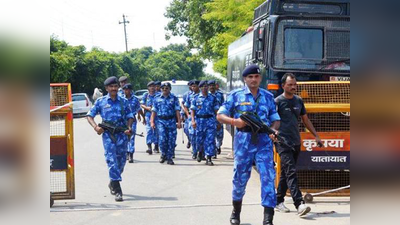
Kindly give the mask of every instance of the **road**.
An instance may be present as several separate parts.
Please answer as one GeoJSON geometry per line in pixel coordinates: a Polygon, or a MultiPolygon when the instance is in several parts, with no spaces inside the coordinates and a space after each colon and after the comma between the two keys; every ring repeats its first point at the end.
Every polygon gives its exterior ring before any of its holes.
{"type": "MultiPolygon", "coordinates": [[[[146,148],[145,139],[137,136],[136,143],[135,163],[126,165],[121,185],[124,193],[124,202],[117,203],[109,193],[107,168],[104,158],[101,139],[88,124],[85,118],[74,118],[74,135],[76,198],[75,200],[56,201],[54,205],[50,210],[50,225],[106,225],[110,224],[127,225],[215,225],[228,224],[231,209],[232,167],[233,161],[225,156],[231,151],[231,139],[226,132],[222,151],[217,160],[214,160],[215,166],[206,166],[203,162],[199,163],[191,159],[190,151],[182,143],[182,134],[180,129],[178,132],[175,165],[159,164],[159,154],[149,155],[145,152],[146,148]]],[[[285,214],[275,213],[274,225],[311,225],[315,224],[338,225],[350,225],[350,197],[315,197],[315,203],[311,204],[312,212],[304,218],[299,218],[296,214],[291,199],[287,197],[287,206],[291,209],[291,213],[285,214]]],[[[251,225],[262,224],[263,209],[260,205],[260,184],[257,172],[253,171],[251,179],[248,183],[242,213],[242,225],[251,225]]],[[[138,133],[145,132],[145,127],[141,123],[138,127],[138,133]]],[[[97,116],[96,121],[101,120],[97,116]]]]}

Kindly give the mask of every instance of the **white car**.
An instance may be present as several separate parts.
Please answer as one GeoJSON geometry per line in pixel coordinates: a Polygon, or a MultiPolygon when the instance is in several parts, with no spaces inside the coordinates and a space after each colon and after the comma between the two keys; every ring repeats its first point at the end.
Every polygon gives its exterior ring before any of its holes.
{"type": "Polygon", "coordinates": [[[139,102],[142,98],[144,93],[146,93],[149,91],[146,89],[140,89],[142,90],[138,90],[134,92],[134,94],[139,100],[139,102]]]}
{"type": "Polygon", "coordinates": [[[184,95],[188,90],[189,92],[188,81],[180,80],[176,80],[178,81],[172,80],[174,81],[165,81],[162,83],[167,82],[169,82],[171,85],[171,92],[176,96],[179,98],[180,102],[182,102],[183,93],[184,95]]]}
{"type": "Polygon", "coordinates": [[[72,94],[73,108],[73,114],[76,115],[81,114],[85,114],[90,110],[92,106],[92,102],[91,101],[86,93],[74,93],[76,94],[72,94]]]}

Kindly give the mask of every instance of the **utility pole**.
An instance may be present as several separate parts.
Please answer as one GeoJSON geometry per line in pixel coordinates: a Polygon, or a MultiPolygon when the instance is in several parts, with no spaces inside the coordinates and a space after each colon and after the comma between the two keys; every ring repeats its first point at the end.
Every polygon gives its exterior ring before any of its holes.
{"type": "Polygon", "coordinates": [[[123,22],[121,22],[119,20],[119,24],[122,24],[123,23],[124,27],[125,41],[126,48],[126,52],[128,52],[127,38],[126,29],[126,23],[128,23],[130,22],[125,19],[125,15],[123,13],[123,22]]]}

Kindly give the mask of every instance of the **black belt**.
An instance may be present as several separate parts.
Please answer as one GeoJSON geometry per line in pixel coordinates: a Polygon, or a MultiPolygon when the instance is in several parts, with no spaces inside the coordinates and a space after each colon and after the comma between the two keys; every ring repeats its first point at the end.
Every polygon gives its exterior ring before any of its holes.
{"type": "Polygon", "coordinates": [[[211,118],[215,115],[196,115],[197,118],[211,118]]]}
{"type": "Polygon", "coordinates": [[[157,116],[157,119],[167,120],[172,119],[176,118],[175,117],[175,115],[171,116],[157,116]]]}
{"type": "MultiPolygon", "coordinates": [[[[253,132],[251,128],[248,126],[246,126],[242,128],[237,128],[238,131],[245,132],[253,132]]],[[[256,133],[268,133],[262,130],[260,130],[256,133]]]]}

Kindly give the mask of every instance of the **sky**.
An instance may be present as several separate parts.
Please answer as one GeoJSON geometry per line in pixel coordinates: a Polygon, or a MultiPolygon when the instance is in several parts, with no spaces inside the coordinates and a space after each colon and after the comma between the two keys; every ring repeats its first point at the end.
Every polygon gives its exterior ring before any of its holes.
{"type": "MultiPolygon", "coordinates": [[[[55,0],[49,1],[50,19],[50,35],[55,35],[60,39],[65,41],[71,45],[83,45],[89,50],[94,46],[110,52],[121,52],[125,51],[124,25],[119,23],[123,21],[123,14],[128,22],[126,26],[128,49],[150,46],[157,50],[172,43],[186,43],[186,37],[171,37],[170,41],[165,40],[165,27],[169,20],[163,16],[167,8],[172,0],[116,0],[110,1],[78,0],[55,0]]],[[[207,65],[205,72],[221,78],[221,76],[213,71],[212,64],[208,61],[204,61],[207,65]]]]}
{"type": "Polygon", "coordinates": [[[183,37],[174,37],[168,41],[165,40],[165,32],[164,28],[169,21],[164,16],[166,8],[172,0],[115,0],[111,1],[75,0],[56,0],[50,2],[50,34],[55,34],[58,38],[66,41],[71,45],[85,45],[89,51],[94,45],[110,52],[125,52],[124,25],[118,23],[123,21],[123,13],[126,17],[126,20],[130,22],[126,24],[128,44],[128,49],[150,46],[158,50],[162,47],[172,43],[185,43],[186,39],[183,37]]]}

